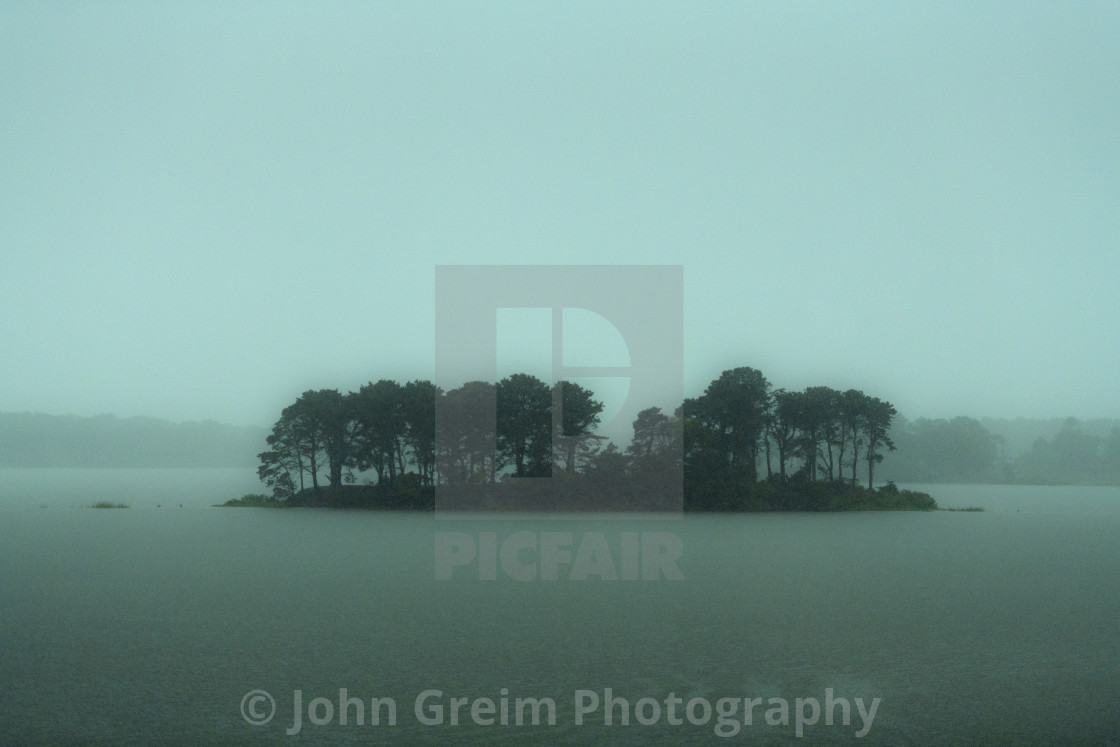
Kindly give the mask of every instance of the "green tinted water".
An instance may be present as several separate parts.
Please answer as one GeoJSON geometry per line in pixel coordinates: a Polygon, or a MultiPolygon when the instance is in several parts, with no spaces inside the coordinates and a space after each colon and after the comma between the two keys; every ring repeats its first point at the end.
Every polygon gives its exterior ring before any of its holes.
{"type": "Polygon", "coordinates": [[[704,516],[675,521],[452,521],[417,515],[291,510],[205,508],[229,494],[187,497],[181,510],[140,500],[123,487],[112,499],[133,503],[129,510],[91,510],[75,486],[44,508],[41,496],[0,503],[0,744],[439,743],[805,743],[911,744],[1107,742],[1120,732],[1120,543],[1120,490],[984,488],[971,493],[991,503],[989,512],[704,516]],[[452,581],[434,580],[435,535],[450,531],[505,538],[519,531],[601,533],[616,550],[621,532],[669,531],[682,539],[681,581],[514,581],[499,571],[496,581],[478,581],[476,567],[458,568],[452,581]],[[424,726],[412,708],[425,690],[440,690],[445,708],[450,697],[489,698],[500,708],[503,687],[508,698],[553,698],[556,726],[476,725],[464,705],[458,725],[424,726]],[[827,690],[851,703],[850,725],[803,724],[803,739],[796,738],[793,711],[786,726],[766,724],[771,697],[808,711],[810,697],[824,704],[827,690]],[[606,688],[629,702],[630,726],[604,726],[601,709],[575,726],[575,696],[582,689],[603,697],[606,688]],[[717,737],[715,715],[702,725],[688,722],[683,703],[736,698],[738,734],[717,737]],[[243,695],[266,689],[277,705],[270,723],[253,727],[241,714],[243,695]],[[649,697],[664,711],[671,692],[683,723],[640,725],[633,706],[649,697]],[[369,726],[368,700],[393,698],[397,725],[369,726]],[[338,724],[339,688],[365,701],[363,727],[352,704],[346,726],[338,724]],[[881,700],[865,737],[854,699],[881,700]],[[743,725],[743,698],[762,698],[750,726],[743,725]],[[293,696],[302,691],[301,729],[294,737],[293,696]]]}

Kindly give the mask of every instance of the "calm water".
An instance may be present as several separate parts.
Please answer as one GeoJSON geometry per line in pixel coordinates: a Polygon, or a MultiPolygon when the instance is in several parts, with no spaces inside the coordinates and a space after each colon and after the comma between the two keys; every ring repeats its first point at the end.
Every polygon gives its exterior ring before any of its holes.
{"type": "MultiPolygon", "coordinates": [[[[1120,726],[1120,488],[927,486],[944,506],[983,505],[985,513],[891,513],[693,517],[675,521],[453,521],[426,516],[304,510],[216,509],[209,506],[258,488],[251,470],[3,470],[0,479],[0,744],[71,744],[606,743],[1117,744],[1120,726]],[[600,533],[618,563],[623,532],[671,532],[682,540],[681,581],[570,581],[564,564],[558,581],[518,582],[499,572],[495,581],[479,581],[477,566],[459,568],[451,581],[434,580],[436,532],[495,533],[498,543],[519,531],[572,533],[574,544],[600,533]],[[513,698],[553,698],[556,726],[475,725],[465,705],[458,726],[421,724],[412,708],[420,692],[501,702],[503,688],[513,698]],[[702,723],[667,724],[665,697],[736,699],[739,734],[717,737],[715,716],[702,723]],[[604,726],[601,708],[575,726],[575,692],[607,689],[630,702],[630,726],[604,726]],[[823,706],[827,691],[852,703],[849,726],[820,719],[795,737],[796,708],[809,720],[812,698],[823,706]],[[241,716],[243,695],[260,688],[277,703],[272,722],[254,727],[241,716]],[[365,701],[365,725],[338,723],[339,688],[365,701]],[[396,725],[369,726],[367,701],[375,696],[396,701],[396,725]],[[306,707],[316,697],[328,698],[335,712],[327,725],[312,724],[306,707]],[[660,719],[640,725],[633,708],[641,697],[659,701],[660,719]],[[789,702],[788,725],[767,725],[771,698],[789,702]],[[866,737],[854,699],[880,700],[866,737]],[[303,691],[302,729],[292,737],[294,690],[303,691]],[[742,698],[762,698],[750,726],[743,725],[742,698]],[[95,500],[125,501],[129,510],[81,509],[95,500]]],[[[247,703],[250,715],[264,711],[264,702],[247,703]]],[[[325,702],[312,715],[325,721],[325,702]]]]}

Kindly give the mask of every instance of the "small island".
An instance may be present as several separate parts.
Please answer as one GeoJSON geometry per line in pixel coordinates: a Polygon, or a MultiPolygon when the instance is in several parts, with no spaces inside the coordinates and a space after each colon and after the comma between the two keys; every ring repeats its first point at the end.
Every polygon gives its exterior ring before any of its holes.
{"type": "MultiPolygon", "coordinates": [[[[924,511],[982,511],[978,508],[939,508],[932,496],[927,493],[896,488],[893,482],[874,490],[844,482],[817,482],[812,485],[781,485],[773,483],[758,483],[749,491],[745,501],[737,505],[698,507],[690,504],[686,495],[683,510],[696,512],[747,511],[891,511],[903,510],[924,511]]],[[[386,486],[374,485],[344,485],[339,488],[325,487],[307,489],[285,499],[261,494],[249,494],[227,501],[222,507],[293,508],[334,508],[380,510],[429,511],[436,509],[436,492],[434,488],[417,488],[403,491],[386,486]]],[[[555,502],[538,502],[539,511],[574,510],[585,512],[626,510],[615,503],[596,504],[592,500],[573,506],[570,502],[559,505],[555,502]]],[[[533,510],[522,503],[507,502],[499,505],[482,505],[481,510],[533,510]]]]}
{"type": "Polygon", "coordinates": [[[383,510],[733,512],[778,511],[937,510],[937,504],[929,494],[899,489],[891,482],[876,488],[873,475],[885,452],[895,449],[889,430],[896,411],[892,404],[854,389],[841,392],[821,385],[800,391],[776,390],[757,369],[741,367],[725,371],[697,397],[684,400],[671,415],[654,406],[641,411],[633,423],[633,437],[624,450],[597,433],[603,406],[592,391],[576,383],[561,381],[551,386],[529,374],[514,374],[496,383],[473,381],[446,392],[428,381],[397,382],[383,379],[343,395],[337,390],[308,390],[284,410],[267,438],[268,450],[259,454],[258,474],[272,495],[247,495],[225,506],[362,508],[383,510]],[[862,466],[866,485],[857,478],[862,466]]]}

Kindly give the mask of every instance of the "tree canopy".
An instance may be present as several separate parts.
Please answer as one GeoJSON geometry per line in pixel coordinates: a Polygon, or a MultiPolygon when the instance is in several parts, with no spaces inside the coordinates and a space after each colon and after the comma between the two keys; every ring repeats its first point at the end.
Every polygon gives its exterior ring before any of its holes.
{"type": "Polygon", "coordinates": [[[551,386],[529,374],[517,373],[493,383],[473,380],[447,392],[422,379],[402,384],[384,378],[344,395],[335,389],[306,391],[283,411],[267,439],[268,450],[260,454],[259,476],[280,500],[326,489],[333,491],[358,481],[394,490],[402,485],[417,495],[441,485],[497,485],[519,478],[554,477],[589,494],[619,490],[638,504],[659,507],[672,506],[671,484],[685,485],[687,508],[748,509],[764,468],[766,481],[776,484],[856,483],[858,467],[865,466],[868,489],[873,488],[875,467],[894,446],[890,428],[896,409],[889,403],[854,389],[842,392],[820,385],[800,391],[775,390],[761,372],[746,366],[723,371],[698,397],[685,399],[671,416],[654,406],[637,413],[631,442],[622,450],[598,433],[603,406],[592,390],[562,380],[551,386]]]}

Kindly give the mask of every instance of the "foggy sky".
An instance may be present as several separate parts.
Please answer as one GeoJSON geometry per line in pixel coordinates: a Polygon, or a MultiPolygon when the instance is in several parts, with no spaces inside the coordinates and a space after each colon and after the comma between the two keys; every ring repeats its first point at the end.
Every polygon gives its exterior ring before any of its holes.
{"type": "Polygon", "coordinates": [[[857,388],[892,401],[907,417],[1120,417],[1120,5],[1113,2],[873,3],[3,3],[0,11],[0,411],[135,415],[267,425],[305,388],[355,389],[368,380],[433,378],[434,268],[437,264],[683,264],[686,395],[695,396],[726,367],[753,365],[776,386],[857,388]]]}

